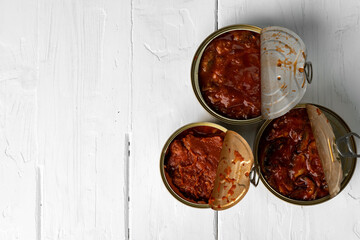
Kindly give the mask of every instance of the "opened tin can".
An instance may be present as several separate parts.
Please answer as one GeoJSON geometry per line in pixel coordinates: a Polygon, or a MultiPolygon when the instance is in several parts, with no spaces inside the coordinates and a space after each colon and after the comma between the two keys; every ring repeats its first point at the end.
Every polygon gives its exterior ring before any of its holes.
{"type": "MultiPolygon", "coordinates": [[[[262,153],[270,151],[261,140],[270,138],[268,134],[274,124],[284,124],[277,120],[288,117],[288,115],[265,121],[257,134],[254,145],[254,155],[245,139],[238,134],[219,125],[213,123],[203,122],[189,124],[175,131],[166,142],[161,153],[160,162],[160,173],[165,186],[176,199],[187,205],[198,208],[211,208],[215,210],[221,210],[229,208],[235,205],[246,195],[251,183],[256,187],[260,179],[269,191],[282,200],[299,205],[312,205],[322,203],[339,194],[349,182],[354,172],[356,165],[356,158],[360,156],[357,152],[354,136],[360,138],[357,134],[351,132],[347,124],[334,112],[322,106],[313,104],[299,104],[290,111],[300,110],[308,115],[308,125],[301,125],[300,129],[305,128],[300,133],[295,130],[284,136],[280,135],[281,138],[288,136],[299,141],[296,146],[296,151],[291,152],[288,159],[300,159],[300,166],[308,170],[314,170],[316,179],[304,175],[301,168],[296,168],[298,160],[291,162],[292,170],[284,174],[296,175],[294,179],[301,183],[310,180],[323,185],[311,189],[312,192],[300,185],[302,191],[307,194],[314,194],[318,197],[303,200],[295,198],[297,195],[286,196],[272,186],[262,171],[263,157],[262,153]],[[194,199],[193,194],[201,194],[207,191],[206,198],[194,199]],[[206,158],[211,155],[216,156],[221,155],[217,162],[213,162],[214,158],[206,158]],[[298,157],[302,154],[307,154],[309,161],[298,157]],[[212,181],[206,181],[198,185],[203,176],[212,181]],[[214,164],[205,166],[204,158],[214,164]],[[207,143],[201,147],[196,146],[197,142],[207,143]],[[305,141],[304,150],[300,149],[305,141]],[[195,157],[194,162],[188,160],[195,157]],[[320,173],[316,167],[321,167],[320,173]],[[310,130],[313,136],[308,135],[310,130]],[[308,132],[305,131],[307,126],[308,132]]],[[[282,149],[281,142],[274,142],[275,146],[282,149]]],[[[280,130],[287,126],[281,125],[280,130]]],[[[301,122],[301,117],[292,119],[297,119],[301,122]]],[[[294,121],[294,126],[300,122],[294,121]]],[[[271,165],[277,167],[278,163],[271,165]]],[[[288,118],[285,122],[292,120],[288,118]]]]}
{"type": "Polygon", "coordinates": [[[163,182],[170,193],[179,201],[187,205],[198,208],[211,208],[215,210],[223,210],[235,205],[244,197],[249,188],[251,180],[251,174],[253,167],[253,156],[252,151],[248,143],[240,135],[221,126],[213,123],[205,122],[199,122],[186,125],[174,132],[166,142],[161,153],[160,162],[160,171],[163,182]]]}
{"type": "Polygon", "coordinates": [[[264,119],[274,118],[283,115],[296,105],[302,98],[306,90],[307,83],[312,81],[312,66],[310,62],[306,62],[306,51],[305,46],[300,37],[290,30],[280,27],[269,27],[262,29],[258,27],[249,25],[233,25],[218,30],[205,39],[196,52],[192,62],[191,75],[192,87],[199,102],[209,113],[221,121],[231,124],[240,125],[256,123],[264,119]],[[247,49],[246,56],[242,53],[247,49]],[[249,42],[243,42],[249,38],[249,42]],[[239,75],[242,80],[238,81],[239,75]]]}
{"type": "MultiPolygon", "coordinates": [[[[325,140],[323,146],[328,149],[331,156],[328,157],[330,162],[336,163],[340,161],[341,164],[338,164],[342,169],[338,175],[339,186],[336,192],[332,193],[330,188],[332,183],[327,181],[329,192],[329,194],[323,197],[313,200],[304,200],[296,199],[286,196],[275,189],[266,178],[264,174],[264,165],[262,165],[264,160],[264,152],[275,151],[268,148],[261,140],[266,138],[268,139],[272,139],[272,135],[268,135],[270,130],[273,131],[273,122],[277,119],[266,120],[261,127],[256,137],[254,144],[254,157],[255,167],[259,175],[261,180],[268,190],[281,199],[290,203],[301,205],[312,205],[325,202],[343,190],[349,182],[352,176],[356,166],[356,157],[360,157],[356,152],[356,146],[354,136],[359,137],[356,133],[351,133],[350,129],[340,116],[329,109],[319,105],[311,104],[313,106],[315,118],[324,114],[323,123],[320,123],[320,132],[313,129],[317,146],[320,156],[322,152],[321,146],[319,146],[320,141],[325,140]],[[331,126],[333,133],[332,137],[327,137],[323,130],[322,130],[327,123],[330,127],[331,126]]],[[[303,109],[308,108],[308,104],[299,104],[293,109],[303,109]]],[[[296,132],[289,133],[293,134],[292,138],[296,138],[296,132]]],[[[310,121],[314,118],[309,115],[310,121]]],[[[326,173],[326,169],[323,167],[324,173],[326,173]]],[[[274,182],[268,175],[268,179],[274,182]]],[[[307,164],[305,168],[310,168],[307,164]]],[[[297,158],[292,156],[293,160],[297,158]]],[[[283,124],[278,122],[275,124],[283,124]]],[[[279,147],[280,143],[276,145],[279,147]]]]}

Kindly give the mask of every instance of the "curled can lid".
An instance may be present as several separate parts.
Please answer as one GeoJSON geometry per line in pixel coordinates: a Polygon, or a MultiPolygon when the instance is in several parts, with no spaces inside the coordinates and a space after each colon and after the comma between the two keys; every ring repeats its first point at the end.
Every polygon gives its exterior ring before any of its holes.
{"type": "Polygon", "coordinates": [[[250,172],[253,165],[254,159],[252,151],[245,139],[235,132],[231,131],[227,131],[225,136],[221,153],[214,186],[209,203],[210,207],[215,210],[223,210],[233,206],[237,203],[244,197],[248,190],[250,185],[250,172]]]}
{"type": "Polygon", "coordinates": [[[273,26],[262,29],[260,37],[261,41],[261,46],[260,50],[261,54],[261,109],[263,118],[268,119],[273,119],[281,116],[290,111],[293,107],[299,103],[305,93],[307,85],[306,78],[311,82],[312,74],[312,68],[311,63],[306,63],[306,50],[305,45],[299,36],[290,30],[282,27],[273,26]]]}
{"type": "Polygon", "coordinates": [[[324,172],[325,178],[329,189],[329,193],[331,197],[335,196],[339,192],[341,188],[341,184],[343,177],[343,172],[341,163],[340,158],[337,151],[334,131],[327,118],[320,109],[313,105],[307,104],[306,107],[312,130],[317,148],[324,172]]]}

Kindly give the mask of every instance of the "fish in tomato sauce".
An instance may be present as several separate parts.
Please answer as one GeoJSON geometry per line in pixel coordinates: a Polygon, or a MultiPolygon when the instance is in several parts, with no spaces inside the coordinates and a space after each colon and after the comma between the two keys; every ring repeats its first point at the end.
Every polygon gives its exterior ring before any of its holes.
{"type": "Polygon", "coordinates": [[[165,160],[165,170],[168,182],[176,193],[187,200],[198,203],[208,203],[212,190],[213,190],[216,176],[217,168],[219,161],[225,133],[213,127],[202,126],[188,129],[175,138],[170,145],[165,160]]]}
{"type": "Polygon", "coordinates": [[[259,159],[261,171],[264,177],[271,187],[283,195],[292,199],[301,200],[315,200],[327,196],[329,192],[324,173],[307,112],[305,108],[298,108],[292,110],[283,116],[272,121],[265,130],[260,141],[259,148],[259,159]]]}
{"type": "Polygon", "coordinates": [[[210,108],[221,115],[233,119],[249,119],[257,117],[261,115],[260,61],[260,34],[255,32],[244,30],[236,30],[222,34],[210,42],[204,51],[200,64],[199,71],[199,81],[202,95],[205,101],[210,108]]]}

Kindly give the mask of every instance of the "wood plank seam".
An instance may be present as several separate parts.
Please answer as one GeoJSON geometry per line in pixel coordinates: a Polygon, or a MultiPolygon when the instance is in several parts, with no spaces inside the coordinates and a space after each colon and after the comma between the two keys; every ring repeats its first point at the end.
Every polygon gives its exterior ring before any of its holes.
{"type": "Polygon", "coordinates": [[[214,232],[213,231],[214,239],[217,240],[218,240],[218,213],[217,211],[213,211],[215,212],[214,215],[214,219],[213,230],[214,232]]]}
{"type": "Polygon", "coordinates": [[[215,17],[215,31],[218,30],[218,16],[219,12],[218,5],[218,0],[215,0],[215,15],[214,13],[215,17]]]}
{"type": "Polygon", "coordinates": [[[38,165],[36,167],[36,208],[35,206],[36,212],[35,218],[36,228],[36,236],[37,240],[41,240],[42,238],[42,221],[43,213],[42,215],[43,195],[43,167],[38,165]]]}
{"type": "MultiPolygon", "coordinates": [[[[42,226],[43,211],[42,206],[43,208],[43,161],[39,160],[39,155],[35,163],[36,173],[36,185],[35,192],[36,190],[35,197],[36,197],[35,202],[36,203],[35,210],[35,227],[36,227],[35,231],[36,235],[35,235],[37,240],[42,240],[43,224],[42,226]]],[[[40,1],[37,1],[36,11],[37,11],[37,23],[36,36],[36,64],[35,64],[37,68],[36,73],[36,80],[40,81],[40,45],[39,37],[40,39],[40,32],[39,22],[41,21],[41,17],[39,13],[40,9],[40,1]]],[[[36,140],[37,149],[39,149],[38,142],[38,134],[36,140]]],[[[39,110],[37,104],[37,110],[36,108],[37,114],[39,110]]]]}
{"type": "Polygon", "coordinates": [[[126,191],[124,204],[125,203],[126,218],[125,221],[125,239],[128,240],[130,239],[130,166],[131,144],[131,133],[132,129],[133,109],[133,103],[132,99],[133,95],[133,78],[134,78],[133,74],[134,62],[133,64],[134,54],[134,11],[133,0],[130,0],[130,21],[131,25],[130,30],[130,53],[129,66],[130,70],[129,77],[130,85],[129,83],[130,92],[128,100],[129,100],[129,114],[128,129],[128,133],[126,133],[126,139],[125,143],[127,148],[125,151],[126,156],[125,167],[125,171],[127,171],[125,175],[126,179],[125,180],[126,191]]]}
{"type": "Polygon", "coordinates": [[[124,157],[125,161],[124,176],[125,187],[124,192],[124,217],[125,227],[124,225],[125,238],[126,240],[130,239],[129,217],[130,203],[129,189],[130,185],[130,175],[129,177],[130,167],[129,163],[131,151],[130,148],[130,134],[126,132],[125,137],[125,144],[124,157]]]}

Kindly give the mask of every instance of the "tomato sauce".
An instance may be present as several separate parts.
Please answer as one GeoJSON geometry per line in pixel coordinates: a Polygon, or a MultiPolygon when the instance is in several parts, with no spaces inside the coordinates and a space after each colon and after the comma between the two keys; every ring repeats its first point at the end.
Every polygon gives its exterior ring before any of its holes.
{"type": "Polygon", "coordinates": [[[202,203],[208,203],[212,191],[214,187],[217,169],[225,133],[213,127],[195,127],[182,132],[170,145],[165,160],[165,170],[167,179],[174,191],[184,198],[193,202],[202,203]]]}
{"type": "Polygon", "coordinates": [[[259,145],[259,160],[262,173],[269,184],[277,191],[283,195],[296,200],[312,200],[321,198],[329,194],[321,162],[317,149],[308,116],[305,108],[294,109],[285,115],[272,121],[265,131],[259,145]]]}
{"type": "Polygon", "coordinates": [[[200,63],[199,74],[199,82],[203,98],[211,109],[223,116],[234,119],[250,119],[261,115],[260,63],[260,34],[251,31],[241,30],[236,30],[221,35],[208,44],[204,52],[200,63]]]}

